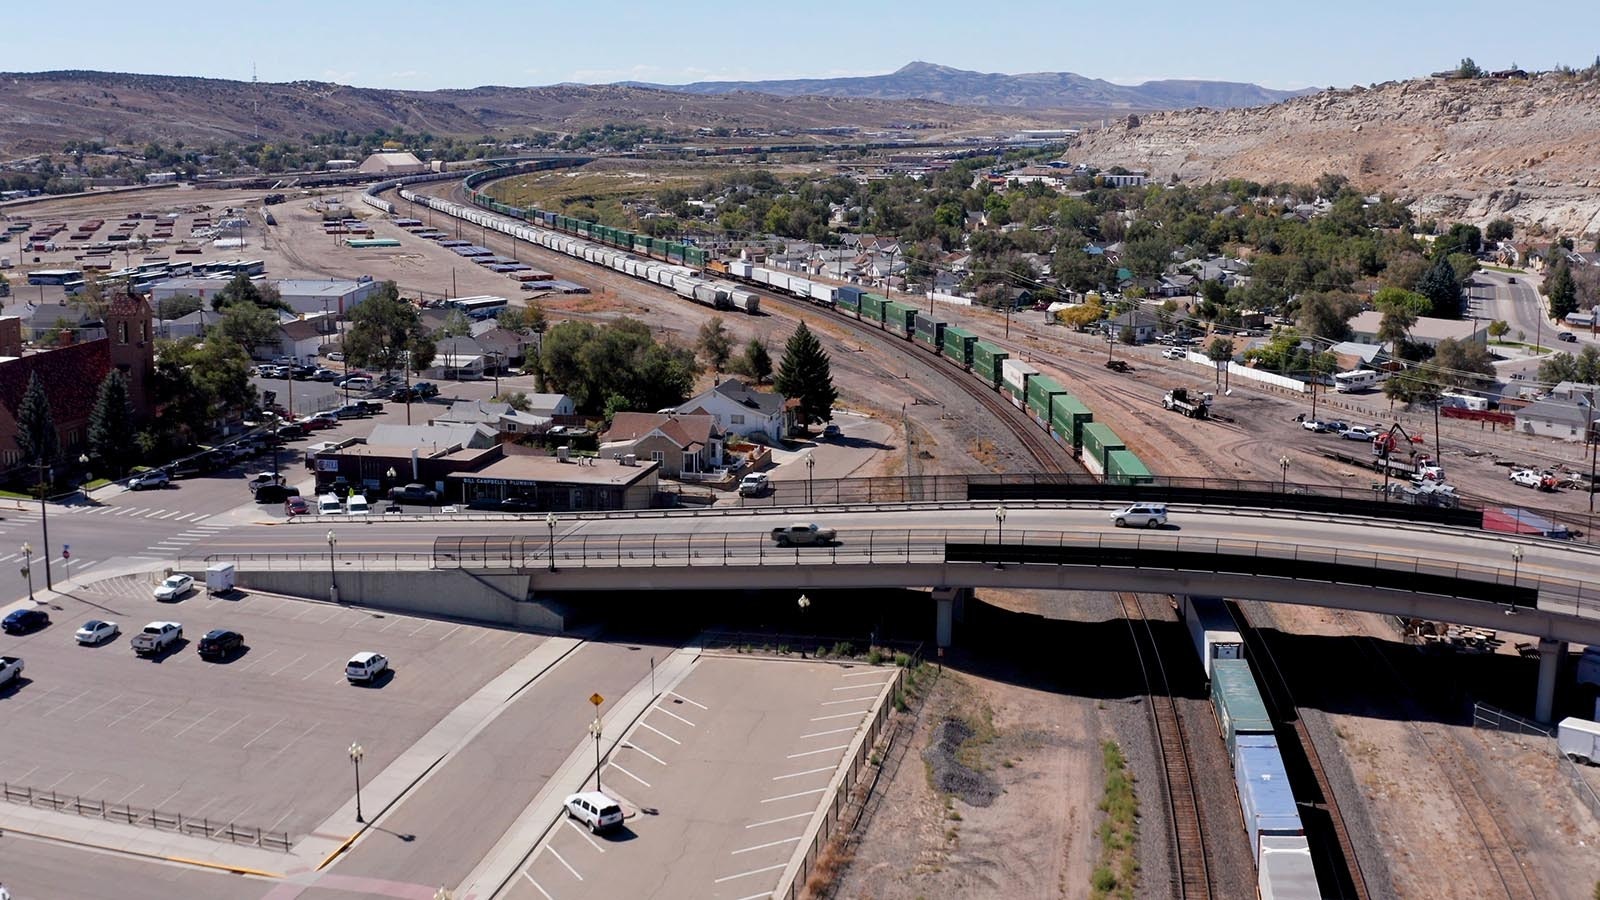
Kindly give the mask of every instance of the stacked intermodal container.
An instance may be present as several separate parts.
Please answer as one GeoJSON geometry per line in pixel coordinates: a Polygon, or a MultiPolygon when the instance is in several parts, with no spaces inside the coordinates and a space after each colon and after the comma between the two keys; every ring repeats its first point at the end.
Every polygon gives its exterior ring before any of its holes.
{"type": "Polygon", "coordinates": [[[979,377],[997,390],[1003,382],[1003,364],[1008,358],[1008,352],[989,342],[977,340],[972,343],[972,369],[979,377]]]}
{"type": "Polygon", "coordinates": [[[1093,421],[1092,411],[1075,397],[1069,394],[1054,396],[1051,406],[1050,421],[1050,430],[1062,443],[1072,446],[1075,452],[1081,446],[1081,430],[1083,426],[1093,421]]]}
{"type": "Polygon", "coordinates": [[[1316,879],[1315,868],[1307,838],[1299,835],[1278,835],[1266,834],[1259,837],[1258,868],[1258,893],[1261,900],[1320,900],[1323,896],[1316,879]]]}
{"type": "Polygon", "coordinates": [[[836,293],[836,304],[839,309],[859,317],[861,309],[861,299],[864,293],[861,289],[851,286],[840,286],[836,293]]]}
{"type": "Polygon", "coordinates": [[[917,341],[936,352],[940,352],[944,333],[947,327],[947,323],[927,314],[915,313],[915,337],[917,341]]]}
{"type": "Polygon", "coordinates": [[[1026,387],[1026,408],[1040,424],[1048,426],[1050,422],[1051,408],[1054,397],[1066,395],[1066,390],[1052,378],[1041,374],[1028,379],[1026,387]]]}
{"type": "Polygon", "coordinates": [[[1133,485],[1154,483],[1153,477],[1147,468],[1135,454],[1125,449],[1112,450],[1107,453],[1104,477],[1108,483],[1133,485]]]}
{"type": "Polygon", "coordinates": [[[869,292],[863,292],[860,297],[860,318],[865,321],[880,323],[884,322],[885,306],[889,301],[883,296],[869,292]]]}
{"type": "Polygon", "coordinates": [[[1304,836],[1304,829],[1276,739],[1270,734],[1241,736],[1233,752],[1237,788],[1253,859],[1259,864],[1263,850],[1262,839],[1269,836],[1304,836]]]}
{"type": "Polygon", "coordinates": [[[909,338],[914,335],[917,310],[915,306],[897,301],[890,300],[884,304],[884,321],[886,329],[892,332],[909,338]]]}
{"type": "Polygon", "coordinates": [[[1007,358],[1002,363],[1001,388],[1015,407],[1024,408],[1026,403],[1028,380],[1039,375],[1038,370],[1032,365],[1020,360],[1007,358]]]}
{"type": "Polygon", "coordinates": [[[1092,474],[1103,475],[1106,471],[1108,451],[1125,449],[1125,445],[1120,437],[1108,426],[1103,423],[1093,422],[1083,425],[1080,431],[1081,460],[1092,474]]]}
{"type": "Polygon", "coordinates": [[[1215,713],[1230,756],[1237,763],[1235,749],[1241,735],[1273,735],[1273,727],[1248,662],[1244,660],[1215,659],[1212,663],[1211,696],[1215,713]]]}
{"type": "Polygon", "coordinates": [[[943,354],[964,367],[970,368],[973,363],[973,349],[977,339],[974,334],[958,327],[948,326],[943,331],[942,350],[943,354]]]}

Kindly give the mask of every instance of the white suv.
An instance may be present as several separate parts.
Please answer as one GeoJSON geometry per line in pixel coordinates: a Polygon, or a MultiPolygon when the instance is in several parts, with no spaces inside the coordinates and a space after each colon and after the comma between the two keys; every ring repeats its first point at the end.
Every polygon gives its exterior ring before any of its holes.
{"type": "Polygon", "coordinates": [[[389,667],[388,659],[378,652],[364,651],[354,655],[348,662],[346,668],[347,681],[353,684],[358,683],[372,683],[389,667]]]}
{"type": "Polygon", "coordinates": [[[1167,520],[1167,507],[1163,504],[1137,503],[1112,512],[1110,517],[1117,527],[1141,527],[1152,528],[1165,527],[1167,520]]]}
{"type": "Polygon", "coordinates": [[[569,818],[576,819],[585,824],[593,834],[623,823],[624,814],[617,801],[600,792],[591,791],[570,795],[565,802],[565,807],[569,818]]]}

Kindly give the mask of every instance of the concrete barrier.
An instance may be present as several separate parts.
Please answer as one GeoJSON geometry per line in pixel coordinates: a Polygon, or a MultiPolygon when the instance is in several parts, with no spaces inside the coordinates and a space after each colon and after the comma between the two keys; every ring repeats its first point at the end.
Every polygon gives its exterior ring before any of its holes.
{"type": "Polygon", "coordinates": [[[557,632],[565,631],[570,617],[565,607],[552,601],[529,599],[530,576],[514,574],[476,574],[457,570],[437,571],[366,571],[347,569],[337,572],[337,597],[331,596],[332,580],[326,571],[239,570],[235,579],[240,588],[420,615],[442,616],[557,632]]]}

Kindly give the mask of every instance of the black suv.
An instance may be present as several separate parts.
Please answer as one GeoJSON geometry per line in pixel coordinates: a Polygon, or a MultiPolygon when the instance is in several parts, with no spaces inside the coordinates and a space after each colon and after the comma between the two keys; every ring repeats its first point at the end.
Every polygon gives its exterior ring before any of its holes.
{"type": "Polygon", "coordinates": [[[226,659],[237,653],[242,646],[243,640],[242,634],[235,631],[224,629],[213,629],[202,637],[198,646],[198,653],[203,659],[214,660],[226,659]]]}

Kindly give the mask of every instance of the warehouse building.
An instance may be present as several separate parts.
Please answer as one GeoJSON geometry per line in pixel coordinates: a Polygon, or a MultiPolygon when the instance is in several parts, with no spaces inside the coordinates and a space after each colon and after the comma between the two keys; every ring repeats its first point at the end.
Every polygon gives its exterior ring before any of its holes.
{"type": "Polygon", "coordinates": [[[380,284],[371,277],[365,275],[353,281],[336,279],[322,280],[293,279],[279,280],[275,284],[283,300],[295,311],[302,314],[328,312],[342,317],[348,314],[352,308],[376,292],[380,284]]]}
{"type": "Polygon", "coordinates": [[[389,177],[424,173],[430,168],[410,152],[375,152],[360,164],[358,171],[364,174],[371,174],[389,177]]]}

